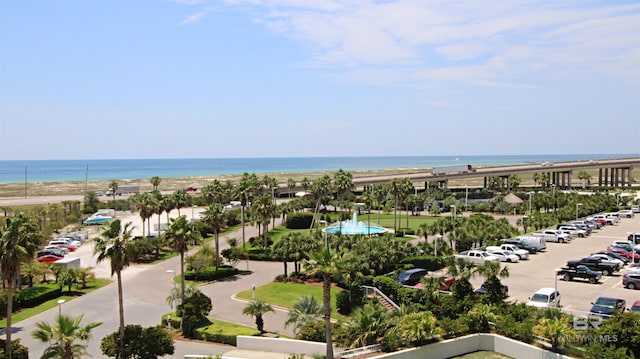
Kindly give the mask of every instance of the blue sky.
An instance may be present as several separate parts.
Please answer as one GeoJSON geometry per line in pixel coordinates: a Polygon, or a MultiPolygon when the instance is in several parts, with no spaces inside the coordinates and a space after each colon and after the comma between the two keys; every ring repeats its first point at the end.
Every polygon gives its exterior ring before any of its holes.
{"type": "Polygon", "coordinates": [[[0,10],[0,160],[27,159],[182,158],[414,155],[582,154],[640,153],[640,4],[636,1],[578,1],[274,0],[154,0],[66,1],[2,0],[0,10]]]}

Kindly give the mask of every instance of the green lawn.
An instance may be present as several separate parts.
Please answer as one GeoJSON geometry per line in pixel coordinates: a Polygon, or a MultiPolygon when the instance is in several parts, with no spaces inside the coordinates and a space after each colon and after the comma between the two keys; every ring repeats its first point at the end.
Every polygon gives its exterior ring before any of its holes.
{"type": "MultiPolygon", "coordinates": [[[[255,288],[255,297],[264,301],[270,304],[288,308],[292,308],[297,301],[303,296],[308,295],[312,295],[321,305],[323,302],[323,292],[321,284],[315,285],[310,285],[295,283],[271,283],[255,288]]],[[[332,288],[331,293],[332,318],[337,319],[343,319],[346,317],[336,312],[336,295],[342,289],[336,288],[332,288]]],[[[247,300],[252,300],[252,290],[247,290],[236,294],[236,297],[247,300]]]]}
{"type": "Polygon", "coordinates": [[[205,327],[200,327],[199,330],[206,332],[213,335],[218,334],[223,334],[229,336],[255,336],[261,333],[255,328],[250,327],[238,324],[231,323],[209,318],[210,324],[205,327]]]}
{"type": "MultiPolygon", "coordinates": [[[[58,300],[64,300],[68,302],[76,297],[83,295],[105,286],[111,283],[111,280],[98,278],[87,282],[87,288],[81,289],[72,286],[73,291],[71,296],[66,291],[67,287],[64,288],[61,296],[43,303],[35,307],[22,309],[13,313],[12,318],[12,324],[14,324],[50,309],[58,306],[58,300]]],[[[6,327],[6,318],[1,320],[0,321],[0,327],[6,327]]]]}

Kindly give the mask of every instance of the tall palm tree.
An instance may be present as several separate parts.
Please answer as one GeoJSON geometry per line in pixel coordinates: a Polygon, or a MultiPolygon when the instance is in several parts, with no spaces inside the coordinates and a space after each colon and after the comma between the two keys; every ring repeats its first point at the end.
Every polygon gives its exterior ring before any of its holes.
{"type": "Polygon", "coordinates": [[[180,216],[180,209],[184,207],[189,203],[188,198],[187,192],[184,190],[176,190],[172,195],[173,200],[175,207],[178,211],[178,216],[180,216]]]}
{"type": "Polygon", "coordinates": [[[264,324],[263,315],[269,312],[276,312],[271,305],[257,298],[256,300],[249,302],[242,312],[245,315],[249,315],[255,317],[255,322],[258,330],[262,333],[264,332],[264,324]]]}
{"type": "Polygon", "coordinates": [[[8,358],[11,359],[11,338],[12,330],[11,326],[14,283],[19,273],[21,263],[33,260],[34,254],[37,250],[38,237],[37,232],[37,226],[30,220],[22,215],[12,218],[5,218],[2,228],[0,230],[0,272],[3,283],[6,282],[7,294],[7,302],[6,347],[5,352],[8,358]]]}
{"type": "Polygon", "coordinates": [[[338,195],[338,205],[344,209],[345,204],[344,201],[345,196],[352,191],[355,187],[353,181],[353,175],[349,172],[339,169],[334,175],[333,182],[334,184],[334,188],[338,195]]]}
{"type": "Polygon", "coordinates": [[[120,219],[117,219],[104,226],[101,235],[94,239],[94,255],[97,255],[96,262],[99,263],[106,260],[110,261],[111,275],[116,274],[117,280],[119,312],[120,348],[122,351],[124,344],[124,332],[125,326],[124,315],[123,294],[122,279],[121,272],[130,265],[130,261],[133,249],[132,244],[132,231],[134,227],[131,222],[126,223],[122,228],[120,219]]]}
{"type": "Polygon", "coordinates": [[[164,236],[167,242],[174,250],[180,254],[181,291],[181,303],[184,303],[185,294],[184,273],[184,256],[188,249],[188,243],[195,242],[198,237],[197,233],[191,231],[191,227],[186,218],[187,217],[183,215],[171,220],[169,227],[165,232],[164,236]]]}
{"type": "MultiPolygon", "coordinates": [[[[323,201],[326,201],[328,196],[332,191],[333,185],[331,177],[328,175],[324,175],[313,182],[312,187],[312,191],[317,199],[316,207],[315,207],[313,219],[315,220],[315,218],[323,201]]],[[[313,220],[311,226],[313,228],[313,220]]]]}
{"type": "Polygon", "coordinates": [[[117,182],[117,181],[114,180],[110,182],[109,188],[111,189],[112,193],[113,201],[115,201],[116,193],[119,186],[117,182]]]}
{"type": "Polygon", "coordinates": [[[78,340],[86,342],[92,339],[91,330],[102,324],[101,322],[94,322],[81,327],[80,323],[84,315],[74,318],[62,315],[57,316],[54,325],[44,322],[36,323],[36,329],[32,333],[33,337],[45,343],[49,343],[41,358],[53,358],[68,359],[79,358],[86,354],[86,344],[75,343],[78,340]]]}
{"type": "Polygon", "coordinates": [[[142,220],[142,229],[143,231],[142,236],[145,237],[145,222],[151,217],[152,213],[152,199],[148,193],[142,193],[136,195],[132,198],[135,208],[137,208],[140,216],[142,220]]]}
{"type": "Polygon", "coordinates": [[[268,226],[274,213],[276,209],[272,200],[271,195],[265,194],[257,197],[252,206],[252,213],[256,214],[256,219],[258,223],[263,225],[263,245],[266,250],[268,245],[267,238],[268,230],[268,226]]]}
{"type": "Polygon", "coordinates": [[[403,188],[402,179],[398,178],[393,178],[389,185],[390,191],[394,199],[394,230],[395,232],[398,228],[396,223],[397,221],[397,215],[398,201],[401,196],[403,192],[403,188]]]}
{"type": "Polygon", "coordinates": [[[219,233],[225,223],[225,219],[224,214],[222,211],[222,207],[217,203],[213,203],[209,205],[209,206],[203,218],[203,222],[209,225],[209,227],[213,230],[214,234],[215,244],[215,262],[216,272],[219,268],[220,264],[220,256],[219,233]]]}
{"type": "Polygon", "coordinates": [[[291,191],[292,187],[295,187],[296,183],[296,181],[292,178],[288,178],[287,182],[288,190],[288,197],[291,198],[291,191]]]}
{"type": "Polygon", "coordinates": [[[251,175],[246,172],[244,172],[238,184],[235,189],[235,194],[239,199],[241,203],[241,218],[242,236],[243,250],[246,250],[245,218],[245,213],[247,205],[252,201],[257,191],[257,189],[260,183],[255,173],[251,174],[251,175]]]}
{"type": "Polygon", "coordinates": [[[154,177],[151,177],[150,182],[152,184],[153,188],[154,191],[158,191],[159,183],[160,185],[161,181],[160,177],[156,176],[152,176],[154,177]]]}
{"type": "Polygon", "coordinates": [[[387,197],[389,190],[388,185],[384,183],[378,183],[373,186],[373,194],[376,200],[378,213],[377,224],[380,225],[380,214],[383,203],[387,197]]]}
{"type": "Polygon", "coordinates": [[[331,307],[330,298],[331,282],[332,276],[340,276],[339,261],[338,256],[334,253],[328,247],[324,247],[320,252],[316,252],[309,254],[309,260],[305,261],[305,268],[308,273],[313,276],[320,275],[323,279],[323,311],[325,323],[326,347],[326,358],[333,358],[333,346],[331,322],[331,307]]]}

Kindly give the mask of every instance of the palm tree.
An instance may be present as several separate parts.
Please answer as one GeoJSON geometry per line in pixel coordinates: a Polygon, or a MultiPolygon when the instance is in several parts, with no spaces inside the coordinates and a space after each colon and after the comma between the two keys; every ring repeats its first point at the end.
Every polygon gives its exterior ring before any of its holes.
{"type": "Polygon", "coordinates": [[[0,269],[1,277],[7,288],[6,345],[5,353],[7,353],[7,358],[11,359],[11,338],[12,330],[11,326],[13,297],[13,289],[14,283],[19,273],[21,263],[33,260],[34,254],[37,250],[38,237],[36,225],[26,217],[19,215],[18,217],[10,218],[5,218],[4,223],[0,231],[0,269]]]}
{"type": "Polygon", "coordinates": [[[397,223],[397,216],[398,200],[403,192],[402,186],[402,180],[399,178],[393,178],[391,182],[390,183],[390,192],[392,195],[394,199],[394,231],[398,230],[397,223]]]}
{"type": "Polygon", "coordinates": [[[187,221],[184,215],[171,220],[169,227],[164,234],[164,236],[167,242],[174,250],[180,254],[181,291],[181,303],[184,303],[185,294],[184,273],[184,255],[188,249],[188,243],[193,242],[197,239],[197,233],[191,231],[191,227],[187,221]]]}
{"type": "Polygon", "coordinates": [[[502,284],[498,278],[508,278],[509,274],[508,267],[506,266],[502,267],[500,262],[494,262],[486,261],[484,265],[477,267],[477,273],[485,277],[486,279],[486,285],[488,289],[489,301],[492,303],[496,304],[500,302],[504,299],[504,294],[502,291],[502,284]]]}
{"type": "Polygon", "coordinates": [[[380,225],[380,217],[381,207],[383,203],[387,197],[388,193],[388,185],[384,183],[378,183],[373,186],[373,193],[375,200],[376,198],[378,215],[377,222],[377,224],[380,225]]]}
{"type": "Polygon", "coordinates": [[[468,315],[473,322],[477,324],[481,332],[486,333],[490,331],[491,327],[491,323],[495,323],[498,317],[495,313],[495,309],[492,305],[482,304],[475,304],[469,312],[468,315]]]}
{"type": "Polygon", "coordinates": [[[549,340],[553,351],[558,351],[558,348],[573,337],[573,330],[566,316],[557,316],[553,318],[542,318],[532,329],[533,333],[549,340]]]}
{"type": "Polygon", "coordinates": [[[310,259],[305,262],[305,268],[312,277],[318,275],[323,277],[323,310],[325,323],[326,345],[326,358],[333,358],[332,328],[331,327],[331,305],[330,300],[331,280],[332,276],[341,274],[340,273],[338,256],[331,251],[327,246],[319,252],[312,253],[309,255],[310,259]]]}
{"type": "Polygon", "coordinates": [[[276,312],[271,305],[257,298],[256,300],[249,302],[247,306],[243,309],[242,314],[247,315],[254,316],[256,325],[260,333],[264,333],[264,324],[263,315],[269,312],[276,312]]]}
{"type": "Polygon", "coordinates": [[[219,268],[220,264],[220,256],[219,233],[225,223],[225,219],[224,214],[222,211],[222,207],[217,203],[213,203],[209,205],[209,206],[203,218],[203,222],[208,224],[214,233],[215,245],[215,262],[216,272],[219,268]]]}
{"type": "Polygon", "coordinates": [[[245,211],[247,206],[252,200],[256,192],[256,190],[259,185],[259,181],[255,173],[250,175],[246,171],[242,176],[235,190],[236,194],[239,198],[241,203],[241,218],[242,236],[243,250],[246,250],[245,219],[245,211]]]}
{"type": "Polygon", "coordinates": [[[124,316],[123,293],[121,272],[129,266],[133,248],[131,240],[133,227],[131,222],[127,223],[121,228],[121,221],[117,219],[104,226],[101,235],[94,239],[94,255],[97,255],[96,262],[99,263],[105,260],[109,260],[111,269],[111,276],[115,273],[117,278],[119,311],[120,350],[123,350],[124,342],[124,333],[125,325],[124,316]]]}
{"type": "Polygon", "coordinates": [[[296,181],[292,178],[288,178],[287,183],[289,196],[287,197],[291,198],[291,188],[296,186],[296,181]]]}
{"type": "Polygon", "coordinates": [[[338,195],[338,205],[344,209],[345,204],[344,201],[344,197],[354,189],[353,179],[353,175],[349,172],[339,169],[334,175],[333,181],[334,185],[334,188],[338,195]]]}
{"type": "Polygon", "coordinates": [[[345,323],[342,332],[344,333],[342,342],[341,344],[349,348],[356,348],[376,344],[384,335],[384,333],[388,326],[385,318],[387,311],[383,306],[378,304],[374,305],[368,304],[363,307],[358,309],[351,317],[349,321],[345,323]]]}
{"type": "Polygon", "coordinates": [[[318,212],[321,204],[328,198],[326,198],[332,191],[333,185],[331,177],[328,175],[324,175],[313,182],[312,187],[312,191],[317,199],[316,207],[315,207],[313,219],[311,227],[313,227],[313,223],[318,212]]]}
{"type": "Polygon", "coordinates": [[[188,203],[188,199],[187,201],[188,196],[185,190],[176,190],[172,195],[173,203],[176,209],[178,209],[178,216],[180,216],[180,209],[187,205],[188,203]]]}
{"type": "Polygon", "coordinates": [[[426,344],[427,340],[438,334],[437,319],[430,311],[423,311],[421,312],[409,313],[401,317],[395,329],[399,336],[401,338],[417,346],[420,346],[426,344]]]}
{"type": "Polygon", "coordinates": [[[117,182],[114,180],[112,181],[111,181],[109,186],[112,192],[113,201],[115,201],[115,198],[118,187],[119,187],[117,182]]]}
{"type": "Polygon", "coordinates": [[[308,295],[300,298],[294,305],[292,309],[289,313],[285,324],[285,328],[292,324],[294,327],[294,332],[297,332],[300,328],[308,323],[320,321],[322,317],[322,308],[313,296],[308,295]]]}
{"type": "Polygon", "coordinates": [[[36,323],[36,329],[32,333],[33,338],[50,344],[43,353],[42,358],[52,358],[69,359],[78,358],[86,354],[86,344],[74,343],[78,340],[86,342],[93,338],[90,331],[103,323],[98,322],[94,322],[84,326],[79,325],[84,315],[74,318],[62,315],[58,315],[54,325],[44,322],[36,323]]]}
{"type": "Polygon", "coordinates": [[[145,221],[151,217],[152,213],[152,199],[148,193],[142,193],[136,195],[132,198],[134,205],[138,210],[140,216],[142,220],[142,229],[143,231],[142,236],[145,237],[145,221]]]}
{"type": "Polygon", "coordinates": [[[150,182],[152,184],[153,188],[154,191],[158,191],[158,187],[161,182],[161,181],[160,177],[156,176],[152,176],[154,177],[151,177],[150,182]]]}
{"type": "Polygon", "coordinates": [[[263,225],[263,245],[266,250],[268,243],[267,238],[268,230],[268,226],[274,213],[276,209],[273,203],[271,195],[265,194],[256,198],[254,202],[252,207],[252,211],[256,216],[256,220],[263,225]]]}

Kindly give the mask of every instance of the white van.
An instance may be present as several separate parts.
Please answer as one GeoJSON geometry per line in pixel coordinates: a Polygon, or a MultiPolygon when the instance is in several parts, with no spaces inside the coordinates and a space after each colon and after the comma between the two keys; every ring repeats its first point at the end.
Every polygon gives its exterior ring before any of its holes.
{"type": "Polygon", "coordinates": [[[533,247],[537,249],[537,251],[542,251],[546,249],[546,241],[543,237],[539,236],[521,236],[517,238],[523,243],[529,246],[533,247]]]}

